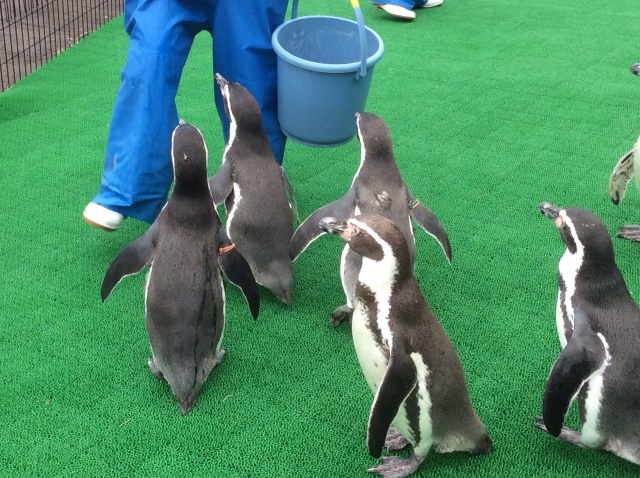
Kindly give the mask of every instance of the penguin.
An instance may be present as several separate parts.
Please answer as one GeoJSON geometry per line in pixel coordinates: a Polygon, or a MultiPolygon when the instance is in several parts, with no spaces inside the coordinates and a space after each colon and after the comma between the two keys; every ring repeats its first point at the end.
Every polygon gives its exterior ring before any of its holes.
{"type": "Polygon", "coordinates": [[[229,280],[241,288],[255,321],[259,312],[259,293],[248,264],[227,238],[212,201],[207,180],[207,149],[200,131],[191,124],[179,124],[172,134],[172,156],[174,168],[174,188],[165,206],[156,220],[142,236],[125,247],[112,262],[105,275],[101,289],[102,302],[106,300],[117,283],[124,277],[141,271],[146,264],[150,264],[145,286],[145,319],[152,355],[148,362],[149,369],[157,378],[167,380],[183,414],[187,414],[194,406],[200,389],[213,368],[220,362],[224,354],[221,344],[225,322],[225,296],[220,273],[221,268],[229,280]]]}
{"type": "Polygon", "coordinates": [[[222,164],[209,181],[213,201],[217,205],[225,201],[227,234],[248,262],[257,283],[267,288],[283,303],[290,304],[292,287],[292,263],[288,253],[288,246],[293,233],[293,219],[294,211],[293,192],[282,169],[277,163],[271,151],[257,102],[248,90],[238,83],[228,81],[217,73],[215,77],[220,88],[230,125],[229,138],[223,154],[222,164]],[[289,203],[287,192],[292,199],[289,203]]]}
{"type": "MultiPolygon", "coordinates": [[[[401,230],[408,244],[411,268],[413,267],[415,255],[415,241],[411,222],[411,218],[429,234],[439,242],[449,263],[451,262],[451,247],[446,233],[436,216],[413,196],[404,183],[394,157],[390,132],[388,127],[382,118],[370,113],[356,113],[357,135],[361,148],[360,165],[346,194],[336,201],[318,209],[308,217],[293,235],[289,251],[291,259],[295,260],[312,242],[324,233],[317,227],[320,219],[326,216],[348,217],[360,214],[377,214],[391,219],[401,230]]],[[[354,307],[355,285],[361,265],[361,258],[345,245],[341,258],[340,274],[347,303],[335,309],[331,316],[332,325],[337,326],[350,320],[354,307]]]]}
{"type": "Polygon", "coordinates": [[[554,222],[566,247],[558,267],[559,290],[556,309],[556,324],[562,351],[552,367],[545,385],[542,408],[542,417],[535,418],[534,426],[578,447],[607,450],[636,464],[640,464],[640,381],[638,375],[640,360],[640,310],[632,298],[615,261],[612,241],[603,223],[591,212],[575,207],[565,209],[543,202],[538,206],[542,214],[554,222]],[[574,431],[562,425],[571,402],[577,397],[582,432],[574,431]]]}
{"type": "MultiPolygon", "coordinates": [[[[634,176],[636,171],[640,169],[640,136],[633,148],[626,153],[619,159],[611,173],[609,181],[609,195],[613,203],[617,205],[624,199],[627,186],[634,176]]],[[[630,68],[630,72],[640,77],[640,63],[635,63],[630,68]]],[[[638,192],[640,193],[640,181],[636,179],[635,184],[638,192]]]]}
{"type": "Polygon", "coordinates": [[[385,445],[389,451],[402,449],[410,444],[414,447],[411,457],[385,457],[382,464],[367,471],[387,477],[405,477],[415,472],[433,446],[437,452],[465,451],[476,454],[492,451],[493,445],[484,426],[473,410],[459,359],[447,334],[427,304],[414,277],[409,249],[404,234],[390,219],[377,215],[358,215],[347,219],[328,217],[320,219],[319,226],[325,232],[340,236],[353,253],[361,257],[361,267],[356,280],[352,332],[357,358],[374,398],[369,416],[366,441],[370,455],[379,458],[385,445]]]}

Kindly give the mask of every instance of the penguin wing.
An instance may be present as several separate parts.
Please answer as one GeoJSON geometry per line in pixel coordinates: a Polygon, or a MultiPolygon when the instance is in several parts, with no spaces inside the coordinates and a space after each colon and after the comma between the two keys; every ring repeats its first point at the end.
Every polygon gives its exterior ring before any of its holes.
{"type": "Polygon", "coordinates": [[[103,280],[101,291],[101,297],[103,302],[107,299],[113,289],[124,277],[140,272],[145,265],[151,263],[153,258],[153,250],[155,246],[158,220],[156,220],[144,234],[136,240],[130,243],[123,249],[119,253],[110,265],[103,280]]]}
{"type": "Polygon", "coordinates": [[[290,242],[289,254],[291,259],[294,260],[307,248],[310,243],[325,233],[319,226],[320,220],[325,217],[330,216],[340,218],[347,218],[353,215],[355,208],[355,189],[351,188],[344,196],[337,200],[320,208],[310,215],[295,232],[290,242]]]}
{"type": "Polygon", "coordinates": [[[634,225],[620,225],[617,234],[616,232],[616,237],[621,238],[627,239],[636,242],[640,242],[640,226],[634,225]]]}
{"type": "Polygon", "coordinates": [[[247,302],[252,316],[254,320],[258,317],[260,305],[260,298],[258,288],[255,279],[248,263],[227,237],[222,228],[220,228],[220,233],[225,239],[219,248],[219,266],[222,271],[230,282],[240,288],[247,302]]]}
{"type": "Polygon", "coordinates": [[[543,417],[544,423],[549,433],[557,438],[560,434],[565,417],[570,404],[582,387],[601,366],[606,358],[606,352],[602,339],[589,328],[578,333],[574,332],[571,338],[555,362],[546,383],[543,398],[543,417]]]}
{"type": "Polygon", "coordinates": [[[610,176],[608,189],[609,195],[613,203],[617,205],[621,201],[624,199],[625,193],[629,182],[634,175],[634,148],[620,158],[614,167],[610,176]]]}
{"type": "Polygon", "coordinates": [[[298,214],[297,204],[291,184],[286,176],[284,168],[281,167],[282,175],[283,182],[287,200],[291,209],[294,222],[294,227],[300,223],[299,212],[298,214]]]}
{"type": "Polygon", "coordinates": [[[444,229],[434,213],[423,205],[407,190],[407,194],[409,202],[410,214],[414,221],[430,235],[436,239],[441,246],[446,257],[449,263],[451,263],[452,257],[451,248],[448,237],[444,229]]]}
{"type": "Polygon", "coordinates": [[[232,192],[233,188],[232,174],[230,161],[225,161],[218,169],[216,172],[208,181],[210,191],[213,201],[216,206],[224,201],[229,195],[232,192]]]}
{"type": "Polygon", "coordinates": [[[385,442],[386,435],[402,404],[407,398],[417,385],[417,370],[414,362],[409,355],[403,352],[392,354],[381,382],[375,395],[368,422],[367,437],[367,447],[370,455],[376,458],[380,458],[385,442]]]}

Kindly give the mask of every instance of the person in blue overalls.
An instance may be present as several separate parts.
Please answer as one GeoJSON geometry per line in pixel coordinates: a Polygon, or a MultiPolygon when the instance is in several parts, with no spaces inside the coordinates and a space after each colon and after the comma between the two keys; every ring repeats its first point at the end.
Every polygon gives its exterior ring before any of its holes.
{"type": "MultiPolygon", "coordinates": [[[[213,37],[213,69],[230,81],[239,82],[253,94],[261,108],[265,129],[276,160],[282,164],[286,139],[280,128],[277,117],[277,57],[271,46],[271,36],[274,30],[284,22],[288,0],[253,0],[246,2],[235,0],[125,0],[124,21],[129,40],[127,60],[121,75],[121,85],[117,94],[108,136],[103,174],[98,194],[84,209],[83,218],[92,225],[108,231],[116,230],[127,216],[152,223],[165,204],[173,176],[171,157],[171,135],[179,120],[175,98],[183,68],[195,37],[199,32],[207,30],[213,37]]],[[[216,105],[226,142],[229,134],[229,125],[219,89],[214,87],[216,105]]]]}
{"type": "Polygon", "coordinates": [[[420,8],[426,8],[440,6],[443,2],[443,0],[396,0],[384,1],[384,3],[380,0],[371,0],[371,4],[380,9],[397,18],[410,21],[415,19],[416,15],[413,9],[420,8]]]}

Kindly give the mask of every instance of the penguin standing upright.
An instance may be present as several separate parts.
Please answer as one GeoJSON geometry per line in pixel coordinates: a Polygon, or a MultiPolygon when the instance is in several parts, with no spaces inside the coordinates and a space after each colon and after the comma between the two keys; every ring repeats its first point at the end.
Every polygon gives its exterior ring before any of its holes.
{"type": "Polygon", "coordinates": [[[229,241],[224,232],[212,201],[207,181],[207,150],[200,131],[190,124],[179,124],[172,134],[172,156],[174,167],[174,189],[167,203],[154,223],[140,238],[126,246],[113,261],[106,273],[102,286],[102,301],[106,300],[115,286],[123,277],[140,271],[146,264],[150,264],[145,287],[145,309],[146,323],[152,354],[148,364],[153,374],[169,383],[183,414],[188,413],[196,402],[200,388],[224,354],[221,343],[225,321],[225,297],[219,267],[230,280],[241,287],[255,320],[259,310],[259,294],[248,264],[229,241]]]}
{"type": "Polygon", "coordinates": [[[632,298],[615,262],[612,242],[604,225],[594,214],[578,207],[562,209],[548,203],[540,203],[539,210],[555,223],[567,248],[559,263],[558,274],[559,291],[556,310],[556,323],[562,351],[553,366],[546,382],[543,399],[543,416],[537,418],[534,426],[578,447],[604,449],[636,464],[640,464],[640,378],[638,366],[640,361],[640,310],[632,298]],[[575,431],[563,426],[565,416],[571,403],[577,395],[582,432],[575,431]]]}
{"type": "Polygon", "coordinates": [[[281,167],[277,163],[271,151],[263,125],[260,110],[256,101],[247,89],[237,83],[227,81],[219,74],[215,76],[220,88],[230,123],[230,134],[224,153],[222,165],[209,181],[212,196],[216,205],[224,201],[227,215],[226,229],[229,236],[249,264],[257,283],[267,288],[286,304],[291,303],[292,275],[292,263],[288,253],[288,246],[293,233],[292,211],[294,207],[293,193],[281,167]],[[287,201],[287,190],[290,194],[292,204],[287,201]]]}
{"type": "Polygon", "coordinates": [[[340,236],[354,253],[363,258],[356,285],[352,329],[354,345],[362,371],[374,396],[367,429],[367,448],[372,457],[380,457],[384,445],[390,451],[404,448],[410,442],[414,452],[410,458],[396,457],[383,457],[384,463],[368,470],[381,476],[398,478],[410,475],[416,470],[433,446],[437,452],[467,451],[475,454],[493,451],[492,442],[473,409],[468,394],[461,365],[453,346],[446,333],[428,306],[414,277],[409,250],[403,233],[390,219],[374,215],[361,215],[347,219],[329,217],[321,219],[320,226],[323,231],[340,236]]]}
{"type": "MultiPolygon", "coordinates": [[[[309,244],[324,233],[318,227],[319,220],[325,216],[348,217],[359,214],[377,214],[391,219],[401,230],[409,248],[410,265],[413,269],[415,253],[415,242],[411,222],[411,218],[439,242],[448,260],[451,261],[451,247],[446,233],[435,215],[410,193],[401,176],[393,154],[391,135],[388,126],[380,117],[370,113],[356,113],[357,136],[361,146],[361,161],[350,188],[343,197],[313,212],[296,231],[291,239],[290,254],[293,261],[304,251],[309,244]]],[[[345,245],[341,259],[341,277],[347,303],[335,309],[331,317],[332,324],[337,325],[350,320],[354,308],[355,286],[360,269],[361,257],[345,245]]]]}

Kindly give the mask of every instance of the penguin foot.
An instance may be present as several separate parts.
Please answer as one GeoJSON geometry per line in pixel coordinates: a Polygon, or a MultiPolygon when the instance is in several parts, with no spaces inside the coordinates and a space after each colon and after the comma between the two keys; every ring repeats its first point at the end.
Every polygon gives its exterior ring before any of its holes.
{"type": "Polygon", "coordinates": [[[153,358],[149,358],[147,362],[149,368],[152,374],[158,378],[160,380],[165,380],[165,378],[161,371],[158,369],[153,358]]]}
{"type": "Polygon", "coordinates": [[[409,441],[393,427],[388,430],[385,440],[385,446],[389,452],[401,450],[405,448],[409,445],[409,441]]]}
{"type": "Polygon", "coordinates": [[[410,475],[416,471],[424,459],[413,454],[410,458],[400,457],[382,457],[383,464],[368,469],[368,472],[387,478],[402,478],[410,475]]]}
{"type": "Polygon", "coordinates": [[[331,323],[335,328],[343,323],[350,323],[353,313],[353,309],[349,307],[345,304],[335,309],[331,316],[331,323]]]}
{"type": "MultiPolygon", "coordinates": [[[[582,441],[582,437],[581,433],[564,426],[563,426],[560,433],[561,434],[557,437],[561,440],[582,448],[588,448],[582,441]]],[[[535,417],[532,426],[548,433],[549,433],[545,425],[542,417],[535,417]]]]}
{"type": "Polygon", "coordinates": [[[640,226],[632,225],[619,226],[619,230],[615,237],[617,237],[629,240],[631,241],[640,242],[640,226]]]}
{"type": "Polygon", "coordinates": [[[213,368],[220,364],[226,352],[226,350],[222,348],[221,348],[214,359],[212,367],[213,368]]]}

